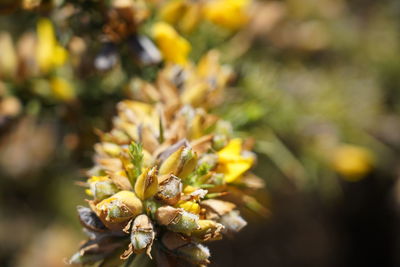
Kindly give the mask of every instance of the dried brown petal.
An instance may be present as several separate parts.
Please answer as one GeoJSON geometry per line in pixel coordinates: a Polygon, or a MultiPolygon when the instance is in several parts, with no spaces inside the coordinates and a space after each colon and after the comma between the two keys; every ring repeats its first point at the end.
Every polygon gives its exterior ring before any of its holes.
{"type": "Polygon", "coordinates": [[[195,230],[199,228],[198,222],[199,218],[198,215],[193,214],[186,211],[182,209],[178,209],[168,206],[163,206],[158,209],[156,213],[156,219],[159,224],[167,226],[168,229],[172,231],[182,233],[189,234],[195,230]]]}
{"type": "Polygon", "coordinates": [[[131,242],[133,249],[134,253],[140,253],[146,250],[146,252],[149,256],[151,258],[150,254],[152,245],[155,237],[155,233],[153,228],[153,224],[148,216],[143,214],[135,218],[132,228],[131,237],[131,242]]]}
{"type": "Polygon", "coordinates": [[[169,175],[168,177],[159,184],[159,190],[156,196],[157,200],[169,205],[174,205],[180,200],[182,191],[182,184],[181,180],[177,177],[173,175],[169,175]]]}
{"type": "Polygon", "coordinates": [[[121,190],[131,190],[132,188],[132,187],[126,175],[125,171],[122,171],[118,172],[107,172],[108,175],[115,185],[121,190]]]}
{"type": "Polygon", "coordinates": [[[114,195],[102,201],[96,205],[90,201],[89,202],[96,213],[100,219],[109,229],[114,230],[122,231],[130,219],[135,217],[143,211],[142,203],[136,196],[133,192],[129,191],[120,191],[114,195]]]}
{"type": "Polygon", "coordinates": [[[181,234],[172,232],[166,232],[161,239],[162,243],[167,249],[172,251],[189,243],[189,241],[184,238],[181,234]]]}
{"type": "Polygon", "coordinates": [[[159,142],[153,131],[148,126],[144,125],[145,126],[140,127],[139,133],[139,137],[142,144],[143,144],[143,148],[151,153],[152,153],[156,150],[159,145],[159,142]]]}
{"type": "Polygon", "coordinates": [[[158,208],[156,212],[156,219],[159,224],[164,225],[168,225],[174,222],[179,215],[180,212],[179,209],[174,208],[170,206],[164,206],[159,208],[158,208]]]}
{"type": "Polygon", "coordinates": [[[236,206],[236,205],[230,202],[220,200],[216,199],[209,199],[201,202],[201,206],[205,208],[209,211],[215,212],[216,213],[220,216],[221,216],[233,210],[236,206]]]}
{"type": "Polygon", "coordinates": [[[244,227],[248,224],[247,223],[239,214],[239,211],[235,210],[232,211],[222,216],[220,220],[220,223],[224,225],[227,232],[238,232],[244,227]]]}

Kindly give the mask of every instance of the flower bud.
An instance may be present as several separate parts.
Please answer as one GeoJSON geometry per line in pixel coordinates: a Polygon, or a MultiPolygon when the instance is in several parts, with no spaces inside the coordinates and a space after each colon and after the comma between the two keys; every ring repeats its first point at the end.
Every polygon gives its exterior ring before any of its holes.
{"type": "Polygon", "coordinates": [[[211,169],[213,169],[216,165],[218,161],[218,158],[216,154],[212,154],[208,153],[207,154],[203,154],[201,158],[199,160],[198,164],[199,166],[205,164],[211,169]]]}
{"type": "Polygon", "coordinates": [[[136,196],[133,192],[129,191],[121,191],[102,201],[95,206],[95,210],[101,220],[108,228],[113,229],[119,229],[120,227],[119,223],[125,222],[134,217],[135,217],[142,212],[142,203],[136,196]]]}
{"type": "Polygon", "coordinates": [[[154,167],[150,169],[146,169],[137,179],[135,185],[135,192],[138,197],[142,200],[149,198],[156,194],[158,190],[158,185],[157,172],[156,167],[154,167]]]}
{"type": "Polygon", "coordinates": [[[193,172],[197,165],[198,157],[196,153],[191,149],[191,148],[187,147],[183,150],[181,157],[181,166],[182,166],[179,173],[176,175],[182,179],[186,178],[189,174],[193,172]]]}
{"type": "Polygon", "coordinates": [[[212,148],[218,151],[219,150],[226,146],[227,142],[228,144],[227,136],[225,135],[216,135],[213,137],[212,144],[212,148]]]}
{"type": "Polygon", "coordinates": [[[182,179],[186,178],[195,168],[197,164],[197,154],[189,147],[182,146],[178,150],[173,153],[164,161],[160,167],[160,175],[173,174],[177,176],[182,179]]]}
{"type": "Polygon", "coordinates": [[[174,152],[167,158],[164,161],[161,165],[159,170],[159,174],[162,175],[164,175],[172,173],[176,175],[180,161],[181,156],[183,149],[184,151],[185,146],[182,146],[174,152]]]}
{"type": "Polygon", "coordinates": [[[141,253],[145,250],[150,257],[150,253],[153,242],[155,237],[155,233],[150,218],[146,215],[142,214],[135,218],[132,228],[131,235],[131,243],[133,247],[133,251],[136,253],[141,253]]]}
{"type": "Polygon", "coordinates": [[[159,190],[156,196],[157,199],[162,202],[169,205],[174,205],[180,200],[182,189],[182,185],[181,180],[177,177],[173,175],[170,175],[170,177],[160,183],[159,188],[159,190]]]}
{"type": "Polygon", "coordinates": [[[158,209],[156,213],[156,219],[159,224],[167,226],[168,229],[174,232],[184,233],[185,234],[189,234],[193,231],[199,228],[198,221],[199,217],[197,215],[187,212],[182,209],[178,209],[168,206],[163,206],[158,209]]]}

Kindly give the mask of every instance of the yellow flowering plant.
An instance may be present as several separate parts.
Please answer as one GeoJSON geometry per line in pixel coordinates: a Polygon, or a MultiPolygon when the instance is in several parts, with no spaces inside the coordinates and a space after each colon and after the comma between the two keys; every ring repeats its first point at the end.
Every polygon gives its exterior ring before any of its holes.
{"type": "Polygon", "coordinates": [[[202,0],[198,1],[182,0],[167,0],[162,6],[159,13],[162,20],[176,26],[181,31],[185,33],[189,33],[193,31],[201,21],[208,21],[212,23],[228,30],[235,31],[239,29],[248,22],[250,15],[249,13],[251,5],[251,0],[202,0]]]}
{"type": "MultiPolygon", "coordinates": [[[[246,225],[246,221],[241,217],[237,208],[243,204],[257,212],[263,212],[264,208],[251,196],[246,194],[257,189],[263,184],[260,180],[257,187],[249,180],[260,179],[248,172],[255,163],[255,154],[249,151],[240,138],[234,138],[230,124],[207,111],[213,102],[207,103],[209,98],[203,98],[199,102],[195,97],[187,99],[184,94],[194,86],[193,80],[201,82],[204,77],[210,78],[211,73],[206,74],[205,64],[214,65],[217,55],[215,51],[211,51],[196,67],[191,65],[186,68],[175,64],[168,65],[161,71],[153,84],[142,81],[136,81],[137,91],[137,100],[124,100],[117,105],[118,113],[113,122],[113,129],[109,132],[101,134],[101,141],[95,147],[95,166],[88,172],[89,178],[86,182],[89,207],[78,206],[79,218],[90,238],[71,259],[70,263],[86,264],[90,263],[115,261],[119,264],[145,254],[159,262],[170,263],[177,260],[183,263],[197,265],[205,265],[209,263],[210,252],[204,243],[221,239],[223,235],[239,231],[246,225]]],[[[223,80],[218,76],[227,74],[223,72],[213,72],[214,79],[221,81],[218,86],[223,87],[227,86],[228,79],[223,80]]],[[[211,94],[215,84],[205,83],[208,88],[202,92],[211,94]]]]}

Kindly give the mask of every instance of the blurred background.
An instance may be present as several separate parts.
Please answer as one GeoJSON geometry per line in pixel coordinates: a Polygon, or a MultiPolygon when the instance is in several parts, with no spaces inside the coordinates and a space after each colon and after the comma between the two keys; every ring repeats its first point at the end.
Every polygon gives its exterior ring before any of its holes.
{"type": "Polygon", "coordinates": [[[236,74],[231,86],[226,90],[224,103],[212,111],[232,123],[239,136],[254,138],[258,162],[255,173],[265,180],[269,215],[244,214],[250,224],[235,237],[210,244],[212,266],[400,266],[400,25],[400,2],[395,0],[292,0],[270,1],[220,0],[221,8],[215,7],[216,14],[225,18],[222,22],[209,14],[202,17],[204,1],[166,0],[141,1],[61,0],[1,0],[0,8],[0,266],[65,266],[64,259],[72,255],[84,237],[77,219],[75,205],[84,204],[84,190],[75,184],[85,179],[84,171],[92,166],[93,146],[98,139],[96,130],[109,131],[117,102],[135,96],[135,77],[152,81],[165,62],[160,59],[159,45],[151,33],[152,24],[163,20],[173,24],[177,32],[192,44],[188,59],[196,63],[209,49],[215,48],[221,52],[221,61],[231,66],[236,74]],[[244,22],[229,7],[235,1],[245,6],[250,15],[244,22]]]}

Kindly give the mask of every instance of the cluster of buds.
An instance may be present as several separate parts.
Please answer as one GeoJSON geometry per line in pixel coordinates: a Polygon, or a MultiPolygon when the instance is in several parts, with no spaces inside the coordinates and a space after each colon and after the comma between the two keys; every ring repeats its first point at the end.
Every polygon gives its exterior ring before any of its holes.
{"type": "Polygon", "coordinates": [[[240,216],[237,206],[245,202],[247,206],[257,207],[255,199],[244,193],[241,189],[252,190],[263,184],[254,182],[256,178],[248,172],[255,162],[255,155],[249,151],[250,145],[238,138],[233,138],[230,124],[207,112],[207,109],[216,103],[209,96],[218,96],[229,81],[229,71],[217,63],[217,52],[210,52],[200,62],[198,66],[179,67],[175,65],[167,66],[159,74],[154,84],[137,80],[135,84],[139,93],[137,100],[124,100],[117,105],[118,113],[113,122],[114,128],[109,133],[100,133],[101,142],[95,145],[95,166],[87,173],[90,177],[85,184],[87,194],[93,198],[88,201],[89,207],[78,206],[78,213],[89,239],[71,259],[70,263],[92,263],[100,261],[109,261],[111,257],[122,261],[143,253],[159,261],[174,261],[178,260],[195,265],[205,265],[209,263],[210,252],[203,243],[221,239],[223,234],[229,234],[239,231],[246,225],[246,221],[240,216]],[[198,95],[193,87],[203,90],[198,95]]]}

